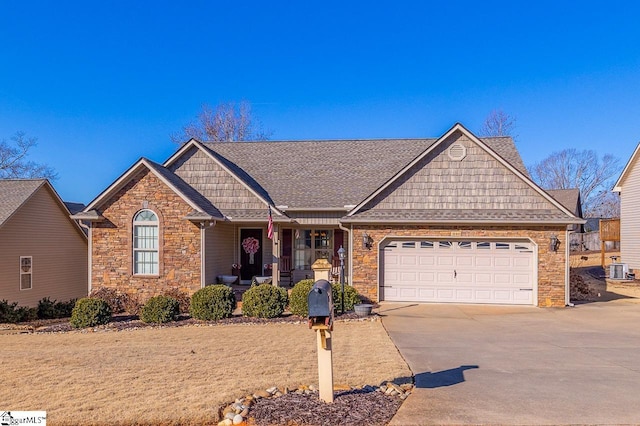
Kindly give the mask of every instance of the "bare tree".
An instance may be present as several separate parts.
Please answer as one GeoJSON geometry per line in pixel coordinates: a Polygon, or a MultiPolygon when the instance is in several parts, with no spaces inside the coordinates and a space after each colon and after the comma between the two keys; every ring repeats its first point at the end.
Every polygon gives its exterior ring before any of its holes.
{"type": "Polygon", "coordinates": [[[47,178],[54,181],[57,177],[55,170],[46,164],[41,164],[26,160],[31,149],[37,145],[37,138],[33,137],[27,137],[24,132],[18,132],[11,138],[9,143],[4,139],[0,141],[0,178],[47,178]]]}
{"type": "Polygon", "coordinates": [[[515,134],[516,122],[516,118],[506,113],[500,109],[492,110],[486,118],[481,128],[480,133],[481,136],[497,137],[502,136],[510,136],[515,139],[518,136],[515,134]]]}
{"type": "Polygon", "coordinates": [[[618,159],[608,154],[600,158],[594,150],[586,150],[566,149],[562,151],[552,153],[549,157],[529,168],[532,177],[543,189],[564,189],[579,188],[583,204],[583,212],[586,217],[596,217],[605,200],[611,201],[606,193],[611,191],[613,178],[620,173],[620,163],[618,159]]]}
{"type": "Polygon", "coordinates": [[[183,128],[182,133],[176,135],[172,135],[171,138],[175,143],[182,143],[192,138],[204,141],[213,141],[224,142],[254,140],[269,140],[271,133],[263,131],[260,123],[252,116],[250,103],[244,101],[237,104],[232,102],[228,103],[222,103],[213,108],[206,104],[202,106],[202,109],[195,121],[193,121],[183,128]]]}
{"type": "Polygon", "coordinates": [[[605,190],[598,193],[594,198],[594,205],[589,217],[608,218],[620,218],[620,195],[609,190],[605,190]]]}

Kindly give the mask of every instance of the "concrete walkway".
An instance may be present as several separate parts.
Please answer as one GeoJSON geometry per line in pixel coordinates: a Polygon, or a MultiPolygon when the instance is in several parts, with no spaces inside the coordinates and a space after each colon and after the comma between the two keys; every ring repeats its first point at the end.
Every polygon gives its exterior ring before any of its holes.
{"type": "Polygon", "coordinates": [[[573,308],[549,309],[526,307],[384,303],[378,311],[390,336],[416,377],[416,388],[404,403],[390,424],[395,425],[438,424],[640,424],[640,299],[621,299],[614,301],[579,305],[573,308]]]}

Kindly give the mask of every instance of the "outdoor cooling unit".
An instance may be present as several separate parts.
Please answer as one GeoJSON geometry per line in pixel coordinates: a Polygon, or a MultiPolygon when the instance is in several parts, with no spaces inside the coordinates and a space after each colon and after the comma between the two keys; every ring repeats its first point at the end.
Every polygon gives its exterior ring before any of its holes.
{"type": "Polygon", "coordinates": [[[610,264],[610,271],[609,278],[612,279],[616,279],[621,280],[625,279],[628,273],[628,266],[627,264],[617,263],[614,263],[610,264]]]}

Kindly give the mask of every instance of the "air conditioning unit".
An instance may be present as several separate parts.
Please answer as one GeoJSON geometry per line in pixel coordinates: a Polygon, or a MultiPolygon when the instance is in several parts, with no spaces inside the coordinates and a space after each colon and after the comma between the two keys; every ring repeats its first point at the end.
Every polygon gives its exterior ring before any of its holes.
{"type": "Polygon", "coordinates": [[[622,280],[625,279],[629,271],[628,266],[627,264],[617,263],[613,263],[611,264],[610,265],[610,271],[609,278],[612,279],[622,280]]]}

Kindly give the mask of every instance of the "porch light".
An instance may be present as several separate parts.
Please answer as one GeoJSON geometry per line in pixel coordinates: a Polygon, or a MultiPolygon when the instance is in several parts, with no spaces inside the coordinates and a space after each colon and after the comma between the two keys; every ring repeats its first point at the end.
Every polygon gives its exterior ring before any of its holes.
{"type": "Polygon", "coordinates": [[[557,252],[558,248],[559,248],[560,242],[556,234],[551,234],[550,239],[550,251],[557,252]]]}
{"type": "Polygon", "coordinates": [[[371,249],[373,243],[373,239],[365,232],[363,235],[362,247],[365,249],[371,249]]]}

